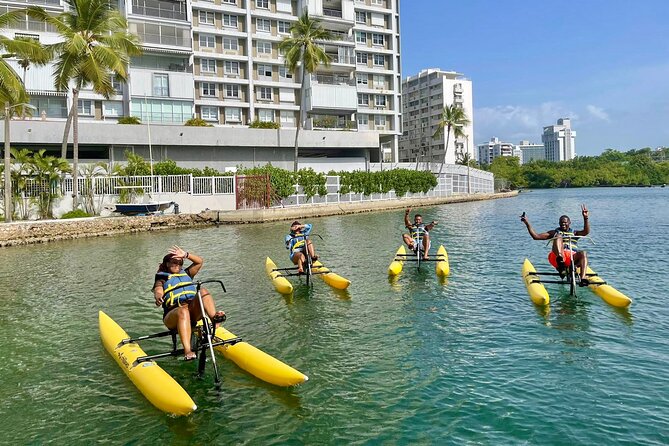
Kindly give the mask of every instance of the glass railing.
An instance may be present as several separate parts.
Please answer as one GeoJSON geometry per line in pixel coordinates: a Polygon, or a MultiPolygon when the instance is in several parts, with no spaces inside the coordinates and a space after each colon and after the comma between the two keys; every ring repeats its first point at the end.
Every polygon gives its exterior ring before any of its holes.
{"type": "Polygon", "coordinates": [[[342,10],[333,9],[323,8],[323,15],[329,17],[331,17],[342,18],[343,16],[342,10]]]}
{"type": "Polygon", "coordinates": [[[177,20],[187,20],[187,16],[185,8],[185,2],[175,2],[155,0],[133,0],[132,5],[132,13],[134,14],[146,16],[163,18],[177,20]]]}
{"type": "Polygon", "coordinates": [[[141,43],[158,44],[174,46],[187,47],[191,47],[192,38],[187,37],[167,36],[163,35],[151,34],[138,34],[138,37],[141,43]]]}
{"type": "Polygon", "coordinates": [[[355,86],[355,80],[345,76],[327,75],[316,74],[311,77],[313,83],[318,84],[336,85],[340,85],[355,86]]]}

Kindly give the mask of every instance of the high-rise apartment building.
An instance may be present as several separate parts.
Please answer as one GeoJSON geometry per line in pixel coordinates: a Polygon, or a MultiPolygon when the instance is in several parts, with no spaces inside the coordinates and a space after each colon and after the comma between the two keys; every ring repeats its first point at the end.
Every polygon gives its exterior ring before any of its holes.
{"type": "Polygon", "coordinates": [[[477,161],[482,164],[491,164],[494,159],[501,156],[505,156],[510,157],[514,155],[515,146],[511,143],[507,143],[500,141],[498,137],[493,137],[488,142],[477,145],[478,156],[477,161]]]}
{"type": "Polygon", "coordinates": [[[523,164],[529,163],[530,161],[537,160],[545,160],[545,149],[543,144],[536,144],[526,140],[522,140],[524,141],[520,141],[517,147],[520,151],[520,163],[523,164]]]}
{"type": "MultiPolygon", "coordinates": [[[[117,95],[107,100],[86,89],[80,93],[79,114],[82,119],[113,120],[125,115],[138,116],[144,123],[182,124],[191,117],[198,117],[219,126],[245,126],[256,120],[277,122],[284,128],[295,128],[301,103],[305,104],[304,128],[378,133],[381,147],[378,157],[397,161],[400,130],[400,61],[399,0],[121,0],[118,6],[128,19],[129,32],[138,35],[144,54],[131,60],[128,85],[117,84],[117,95]],[[293,74],[286,69],[277,45],[288,35],[290,27],[305,11],[336,36],[336,40],[320,43],[333,60],[329,67],[322,66],[306,78],[304,92],[293,74]]],[[[32,102],[46,119],[66,119],[71,97],[54,89],[52,76],[53,66],[31,67],[25,73],[16,60],[13,65],[19,74],[24,74],[32,102]]],[[[30,36],[45,42],[55,42],[58,36],[44,25],[29,18],[2,32],[9,37],[30,36]]],[[[66,5],[59,0],[5,0],[1,10],[24,8],[28,4],[37,4],[54,13],[61,12],[66,5]]]]}
{"type": "Polygon", "coordinates": [[[443,162],[444,154],[448,138],[448,145],[445,162],[453,165],[462,154],[467,153],[473,158],[473,125],[472,82],[459,73],[443,71],[438,69],[425,69],[416,75],[405,78],[402,83],[403,127],[403,133],[400,139],[400,161],[420,161],[443,162]],[[449,139],[445,130],[439,138],[434,137],[441,119],[444,108],[453,104],[462,107],[470,123],[462,129],[466,136],[459,138],[455,138],[452,131],[449,139]]]}
{"type": "Polygon", "coordinates": [[[542,139],[545,149],[545,159],[551,161],[560,161],[571,160],[576,156],[575,149],[575,142],[576,132],[572,130],[569,118],[561,118],[557,120],[557,125],[547,126],[543,129],[542,139]]]}

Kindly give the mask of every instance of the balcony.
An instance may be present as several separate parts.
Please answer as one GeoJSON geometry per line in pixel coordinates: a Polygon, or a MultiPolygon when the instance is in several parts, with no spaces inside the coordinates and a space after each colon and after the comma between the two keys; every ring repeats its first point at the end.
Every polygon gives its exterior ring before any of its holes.
{"type": "Polygon", "coordinates": [[[357,130],[357,122],[348,118],[348,116],[338,115],[313,115],[311,121],[312,125],[312,129],[319,130],[357,130]]]}
{"type": "Polygon", "coordinates": [[[327,17],[331,17],[342,18],[343,14],[342,10],[332,9],[323,8],[323,15],[327,17]]]}
{"type": "Polygon", "coordinates": [[[340,75],[334,74],[311,74],[311,80],[312,84],[340,85],[354,86],[356,85],[355,80],[347,76],[340,75]]]}
{"type": "Polygon", "coordinates": [[[174,20],[187,20],[186,3],[184,2],[161,0],[132,0],[132,14],[174,20]]]}
{"type": "Polygon", "coordinates": [[[347,112],[354,113],[357,108],[357,91],[355,86],[345,85],[317,84],[313,84],[307,89],[306,96],[306,111],[311,112],[317,111],[326,114],[334,114],[340,112],[347,112]]]}

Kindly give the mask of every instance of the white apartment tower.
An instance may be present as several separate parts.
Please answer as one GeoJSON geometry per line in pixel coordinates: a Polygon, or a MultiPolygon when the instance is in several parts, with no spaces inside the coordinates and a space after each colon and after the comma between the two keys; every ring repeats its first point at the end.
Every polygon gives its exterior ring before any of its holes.
{"type": "Polygon", "coordinates": [[[536,144],[526,140],[524,140],[519,142],[517,146],[521,153],[520,160],[520,164],[526,164],[534,160],[545,160],[545,149],[543,144],[536,144]]]}
{"type": "Polygon", "coordinates": [[[447,139],[446,130],[440,138],[433,138],[442,117],[443,108],[455,104],[463,108],[470,123],[463,130],[465,136],[461,138],[455,138],[451,130],[446,153],[446,163],[454,164],[461,155],[467,152],[474,159],[473,142],[473,121],[472,82],[459,73],[427,68],[416,75],[405,78],[402,84],[403,124],[403,133],[400,139],[400,161],[423,161],[440,162],[444,160],[444,151],[447,139]]]}
{"type": "Polygon", "coordinates": [[[575,141],[576,133],[571,127],[569,118],[561,118],[557,120],[557,125],[548,126],[543,129],[542,139],[545,149],[545,159],[551,161],[560,161],[571,160],[576,156],[575,149],[575,141]]]}
{"type": "Polygon", "coordinates": [[[478,153],[478,162],[482,164],[491,164],[494,159],[501,156],[509,157],[514,156],[515,146],[511,143],[501,142],[498,137],[493,137],[488,142],[477,145],[478,153]]]}
{"type": "MultiPolygon", "coordinates": [[[[295,128],[302,100],[306,104],[305,128],[379,133],[380,147],[379,157],[397,161],[400,130],[400,63],[399,0],[119,0],[119,7],[128,19],[130,31],[139,37],[144,55],[131,59],[129,85],[118,85],[118,95],[107,101],[90,91],[81,91],[78,113],[83,120],[114,120],[123,115],[139,116],[143,122],[182,124],[191,117],[199,117],[219,126],[246,126],[255,120],[277,122],[284,128],[295,128]],[[292,73],[286,70],[278,45],[289,33],[290,27],[304,11],[337,36],[337,40],[321,43],[333,62],[307,78],[304,92],[292,73]]],[[[29,68],[25,76],[32,102],[47,119],[65,119],[71,99],[67,94],[54,91],[52,75],[53,66],[29,68]]],[[[43,25],[27,20],[3,31],[8,37],[27,35],[52,43],[58,36],[43,25]]],[[[57,13],[65,7],[61,0],[0,0],[0,10],[18,9],[34,4],[57,13]]],[[[20,75],[23,71],[15,60],[13,64],[20,75]]]]}

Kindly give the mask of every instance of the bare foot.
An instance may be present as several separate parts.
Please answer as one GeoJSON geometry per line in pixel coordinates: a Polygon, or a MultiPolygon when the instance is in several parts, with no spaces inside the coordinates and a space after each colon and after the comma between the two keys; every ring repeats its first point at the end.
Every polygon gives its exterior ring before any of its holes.
{"type": "Polygon", "coordinates": [[[196,353],[191,351],[192,352],[189,352],[185,353],[183,360],[186,361],[190,361],[196,359],[197,356],[196,353]]]}

